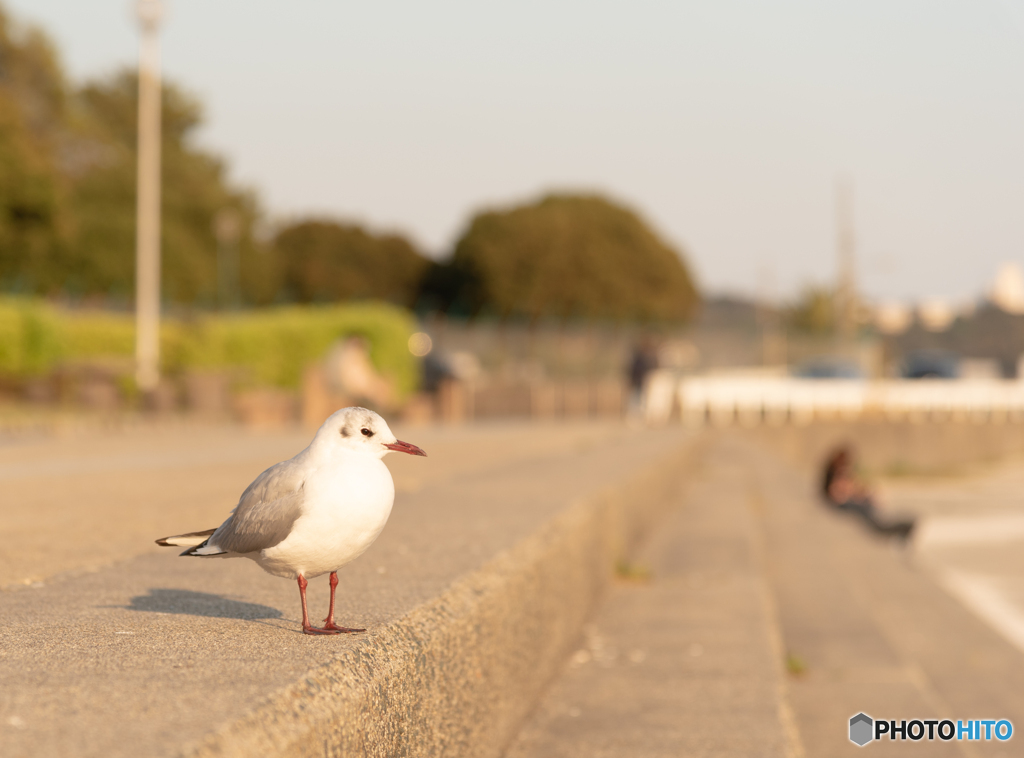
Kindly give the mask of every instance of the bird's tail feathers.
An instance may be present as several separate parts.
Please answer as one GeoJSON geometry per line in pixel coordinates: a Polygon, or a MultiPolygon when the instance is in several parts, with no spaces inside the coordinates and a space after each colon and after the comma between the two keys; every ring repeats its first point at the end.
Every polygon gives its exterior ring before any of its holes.
{"type": "Polygon", "coordinates": [[[207,540],[200,544],[187,549],[180,554],[182,556],[198,556],[202,557],[223,556],[228,555],[228,551],[223,550],[219,546],[212,544],[207,540]]]}
{"type": "Polygon", "coordinates": [[[205,543],[208,539],[216,530],[216,528],[206,530],[162,538],[156,540],[156,544],[163,546],[193,547],[197,547],[205,543]]]}
{"type": "Polygon", "coordinates": [[[165,547],[180,547],[187,548],[181,555],[227,555],[227,551],[210,544],[210,536],[218,530],[209,529],[204,532],[190,532],[186,535],[176,535],[172,537],[161,537],[156,543],[165,547]]]}
{"type": "Polygon", "coordinates": [[[227,555],[228,551],[223,550],[219,546],[209,543],[209,537],[216,532],[216,528],[202,531],[162,538],[155,541],[157,545],[185,547],[188,548],[179,555],[183,556],[210,556],[227,555]]]}

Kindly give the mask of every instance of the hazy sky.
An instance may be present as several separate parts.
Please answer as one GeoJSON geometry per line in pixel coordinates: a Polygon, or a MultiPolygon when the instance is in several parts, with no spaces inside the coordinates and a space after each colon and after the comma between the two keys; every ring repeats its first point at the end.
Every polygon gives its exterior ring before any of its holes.
{"type": "MultiPolygon", "coordinates": [[[[199,140],[229,157],[233,177],[256,188],[273,217],[314,212],[364,221],[377,229],[403,230],[433,255],[446,252],[475,209],[521,201],[552,190],[597,190],[632,205],[686,254],[704,290],[790,295],[806,283],[830,281],[836,271],[834,185],[841,175],[854,182],[860,287],[873,299],[972,298],[987,288],[1001,260],[1024,261],[1024,0],[788,0],[474,1],[172,0],[163,38],[165,72],[204,100],[208,118],[199,140]]],[[[0,0],[21,17],[41,23],[56,39],[75,80],[101,74],[136,60],[136,33],[128,0],[0,0]]]]}

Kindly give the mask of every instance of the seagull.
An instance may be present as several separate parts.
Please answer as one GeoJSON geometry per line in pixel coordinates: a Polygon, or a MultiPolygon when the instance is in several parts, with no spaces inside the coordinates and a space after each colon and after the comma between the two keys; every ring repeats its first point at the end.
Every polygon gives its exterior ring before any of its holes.
{"type": "Polygon", "coordinates": [[[337,570],[362,554],[381,533],[390,515],[394,499],[394,482],[382,459],[388,452],[395,451],[418,456],[427,456],[421,448],[397,439],[381,416],[363,407],[350,407],[336,411],[322,424],[308,447],[291,459],[275,464],[262,473],[245,489],[231,515],[218,528],[157,539],[157,545],[187,547],[182,556],[231,558],[244,557],[252,560],[270,574],[297,580],[302,606],[302,632],[313,635],[361,632],[366,629],[345,628],[334,623],[335,591],[338,583],[337,570]],[[308,579],[330,573],[330,608],[322,628],[309,623],[306,596],[308,579]]]}

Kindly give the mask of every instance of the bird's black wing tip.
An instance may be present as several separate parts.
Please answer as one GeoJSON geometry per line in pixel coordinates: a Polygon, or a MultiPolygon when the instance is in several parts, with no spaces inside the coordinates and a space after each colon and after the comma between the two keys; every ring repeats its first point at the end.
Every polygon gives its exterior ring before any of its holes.
{"type": "Polygon", "coordinates": [[[190,547],[181,553],[180,556],[199,557],[214,557],[222,555],[226,555],[229,551],[223,550],[217,553],[211,553],[201,554],[196,552],[208,544],[209,540],[207,540],[200,544],[192,547],[190,547]]]}
{"type": "Polygon", "coordinates": [[[197,550],[207,545],[209,540],[204,540],[201,544],[189,547],[180,554],[180,556],[195,556],[197,550]]]}

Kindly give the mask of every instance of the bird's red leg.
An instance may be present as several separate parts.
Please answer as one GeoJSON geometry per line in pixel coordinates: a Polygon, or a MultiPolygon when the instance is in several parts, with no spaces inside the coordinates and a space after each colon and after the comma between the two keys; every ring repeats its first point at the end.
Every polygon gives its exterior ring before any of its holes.
{"type": "Polygon", "coordinates": [[[308,614],[306,596],[306,590],[308,583],[304,576],[300,574],[297,578],[301,601],[302,609],[302,626],[304,634],[336,634],[339,632],[333,630],[321,628],[317,628],[310,625],[308,614]]]}
{"type": "Polygon", "coordinates": [[[365,629],[349,628],[337,626],[334,622],[335,594],[336,588],[338,584],[337,572],[330,572],[330,600],[329,613],[324,623],[324,629],[331,630],[341,633],[352,633],[365,631],[365,629]]]}
{"type": "Polygon", "coordinates": [[[333,625],[335,605],[335,598],[336,588],[338,584],[337,572],[331,572],[329,577],[330,591],[330,600],[328,617],[325,620],[325,628],[329,628],[333,625]]]}

